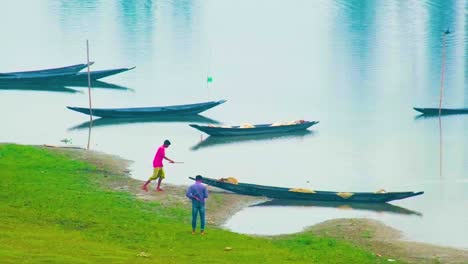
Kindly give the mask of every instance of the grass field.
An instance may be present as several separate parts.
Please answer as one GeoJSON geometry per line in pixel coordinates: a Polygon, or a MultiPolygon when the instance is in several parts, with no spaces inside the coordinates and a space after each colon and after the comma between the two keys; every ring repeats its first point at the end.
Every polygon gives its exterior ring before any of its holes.
{"type": "Polygon", "coordinates": [[[317,237],[307,233],[275,238],[267,238],[242,235],[208,226],[207,236],[191,235],[189,212],[183,208],[167,208],[155,202],[145,202],[137,199],[129,193],[106,190],[98,181],[105,176],[103,171],[84,162],[73,160],[53,150],[37,147],[3,144],[0,149],[0,263],[380,263],[385,261],[364,250],[343,241],[317,237]],[[232,247],[231,251],[226,251],[225,247],[232,247]]]}

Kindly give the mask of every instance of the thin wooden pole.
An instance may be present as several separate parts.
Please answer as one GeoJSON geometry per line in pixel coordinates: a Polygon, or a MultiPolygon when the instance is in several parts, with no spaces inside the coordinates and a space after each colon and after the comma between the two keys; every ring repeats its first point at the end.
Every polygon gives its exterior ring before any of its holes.
{"type": "Polygon", "coordinates": [[[91,149],[90,148],[91,136],[92,126],[92,122],[89,122],[88,137],[87,150],[91,149]]]}
{"type": "Polygon", "coordinates": [[[442,124],[441,117],[439,114],[439,149],[440,151],[439,156],[439,160],[440,169],[439,171],[440,177],[442,180],[443,170],[443,143],[442,128],[442,124]]]}
{"type": "Polygon", "coordinates": [[[208,100],[211,100],[211,92],[209,86],[210,88],[209,82],[210,84],[209,80],[210,76],[210,68],[211,68],[210,66],[212,55],[211,49],[209,49],[208,62],[207,68],[206,83],[207,81],[206,85],[208,94],[208,100]]]}
{"type": "Polygon", "coordinates": [[[93,122],[92,113],[91,86],[90,69],[89,50],[89,43],[87,39],[86,42],[87,60],[87,64],[88,82],[88,97],[89,101],[90,117],[90,123],[87,148],[89,151],[90,145],[90,138],[92,122],[93,122]]]}
{"type": "Polygon", "coordinates": [[[446,50],[446,37],[449,33],[448,29],[446,32],[444,32],[442,40],[442,50],[441,69],[441,76],[440,89],[439,108],[439,117],[441,114],[442,108],[442,104],[444,92],[444,87],[445,71],[445,67],[446,53],[445,48],[446,50]]]}
{"type": "Polygon", "coordinates": [[[209,87],[209,80],[208,82],[209,78],[209,68],[207,71],[206,80],[205,78],[206,83],[206,87],[208,95],[208,100],[210,100],[211,95],[209,87]]]}
{"type": "Polygon", "coordinates": [[[440,178],[442,178],[443,170],[443,146],[442,125],[441,114],[442,108],[442,104],[444,92],[445,69],[446,63],[446,37],[449,33],[450,35],[450,30],[448,29],[443,33],[442,42],[442,49],[441,70],[440,95],[439,102],[439,146],[440,150],[439,161],[440,166],[439,170],[440,178]]]}

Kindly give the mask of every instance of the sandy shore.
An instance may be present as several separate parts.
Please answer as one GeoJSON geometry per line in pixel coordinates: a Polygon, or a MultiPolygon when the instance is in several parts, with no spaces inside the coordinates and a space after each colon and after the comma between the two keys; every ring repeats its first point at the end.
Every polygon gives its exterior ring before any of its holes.
{"type": "MultiPolygon", "coordinates": [[[[333,219],[310,227],[307,231],[319,236],[333,237],[346,240],[356,245],[370,250],[379,256],[396,256],[397,260],[402,260],[409,263],[468,263],[468,251],[415,242],[401,240],[402,236],[400,231],[387,226],[378,221],[367,219],[333,219]]],[[[106,176],[102,182],[104,187],[119,191],[130,192],[140,199],[150,201],[157,201],[163,205],[169,207],[176,205],[186,207],[188,211],[191,203],[185,196],[186,186],[163,184],[164,192],[157,192],[151,189],[147,193],[141,189],[142,181],[130,178],[128,166],[132,161],[124,160],[119,157],[102,153],[77,149],[71,149],[53,148],[71,158],[88,162],[96,166],[106,176]]],[[[268,200],[266,198],[245,196],[228,193],[218,189],[210,188],[210,198],[207,203],[207,223],[220,227],[232,215],[246,206],[268,200]]]]}
{"type": "MultiPolygon", "coordinates": [[[[188,186],[184,186],[162,183],[163,192],[155,192],[156,181],[152,182],[148,189],[147,193],[140,188],[144,182],[130,177],[128,168],[132,161],[122,159],[117,156],[107,154],[93,151],[87,151],[80,149],[58,148],[54,148],[54,150],[61,152],[73,159],[82,160],[94,165],[107,176],[104,180],[100,181],[108,188],[118,191],[125,191],[134,194],[137,198],[148,201],[157,201],[163,205],[169,207],[177,205],[186,207],[187,209],[191,209],[191,202],[186,198],[185,193],[188,186]]],[[[209,187],[210,199],[207,200],[207,211],[207,222],[219,227],[232,215],[246,206],[262,202],[267,200],[267,198],[246,196],[229,193],[216,188],[209,187]]]]}

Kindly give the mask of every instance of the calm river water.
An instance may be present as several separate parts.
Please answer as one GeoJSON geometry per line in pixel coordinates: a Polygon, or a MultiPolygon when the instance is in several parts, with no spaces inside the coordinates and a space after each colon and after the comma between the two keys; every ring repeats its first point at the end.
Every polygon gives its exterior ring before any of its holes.
{"type": "Polygon", "coordinates": [[[193,0],[125,1],[104,0],[70,1],[61,0],[27,1],[2,1],[0,11],[0,26],[2,35],[0,72],[45,68],[86,62],[86,39],[90,40],[90,54],[94,70],[136,66],[132,71],[104,79],[108,88],[95,88],[92,93],[94,107],[108,108],[181,104],[226,99],[227,103],[203,113],[205,119],[137,122],[97,122],[88,135],[87,116],[65,109],[66,105],[87,106],[87,89],[82,87],[28,87],[0,90],[0,107],[1,117],[0,142],[14,142],[24,144],[61,144],[62,139],[69,139],[73,145],[86,146],[89,135],[92,149],[116,154],[132,161],[132,177],[143,180],[150,175],[154,151],[166,137],[174,143],[167,153],[169,157],[186,163],[167,166],[168,184],[191,184],[187,177],[199,174],[215,178],[232,176],[243,182],[338,191],[374,191],[382,188],[388,191],[425,191],[424,195],[392,203],[394,207],[342,209],[353,207],[345,205],[285,205],[274,202],[248,207],[234,215],[225,225],[233,231],[252,234],[273,234],[297,232],[316,223],[333,218],[361,217],[377,219],[404,232],[405,239],[468,249],[468,116],[450,116],[439,118],[418,118],[413,106],[438,107],[443,31],[450,28],[446,46],[447,58],[444,103],[445,107],[468,107],[467,80],[467,0],[424,1],[420,0],[395,1],[389,0],[361,1],[337,0],[291,1],[267,0],[250,1],[193,0]],[[217,122],[229,124],[288,121],[297,119],[320,120],[310,133],[285,137],[201,141],[205,136],[187,125],[191,122],[217,122]],[[214,77],[207,87],[206,75],[214,77]]]}

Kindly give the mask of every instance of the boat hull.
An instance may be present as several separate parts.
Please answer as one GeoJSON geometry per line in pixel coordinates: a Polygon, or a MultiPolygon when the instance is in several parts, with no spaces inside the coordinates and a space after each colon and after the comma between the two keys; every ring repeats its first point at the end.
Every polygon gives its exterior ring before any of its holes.
{"type": "Polygon", "coordinates": [[[289,199],[300,200],[319,201],[348,202],[371,203],[383,203],[395,200],[403,199],[423,194],[425,192],[399,192],[377,193],[365,192],[345,193],[348,194],[353,194],[348,197],[341,192],[319,191],[315,191],[312,193],[290,191],[290,188],[275,187],[251,184],[239,183],[235,184],[204,177],[202,183],[239,194],[253,196],[263,196],[275,199],[289,199]]]}
{"type": "MultiPolygon", "coordinates": [[[[468,108],[444,108],[440,109],[440,114],[443,115],[449,115],[464,114],[468,114],[468,108]]],[[[423,114],[424,115],[428,115],[432,116],[439,115],[439,108],[418,108],[414,107],[414,111],[415,110],[423,114]]]]}
{"type": "MultiPolygon", "coordinates": [[[[72,73],[76,74],[77,73],[81,70],[87,67],[88,64],[75,64],[77,65],[72,65],[58,68],[54,68],[39,70],[28,71],[16,72],[0,73],[0,77],[3,76],[13,76],[13,75],[17,76],[21,76],[25,77],[29,75],[46,74],[57,74],[72,73]]],[[[91,65],[95,62],[90,62],[89,65],[91,65]]]]}
{"type": "MultiPolygon", "coordinates": [[[[38,73],[22,75],[2,74],[0,76],[0,84],[4,85],[13,84],[59,84],[66,85],[83,84],[87,84],[88,76],[87,72],[69,72],[65,73],[38,73]]],[[[95,71],[91,71],[89,75],[91,80],[96,80],[123,72],[128,71],[134,68],[124,68],[107,70],[95,71]]]]}
{"type": "Polygon", "coordinates": [[[278,126],[271,126],[271,124],[265,124],[257,125],[252,128],[242,128],[238,126],[232,127],[230,128],[218,127],[202,126],[194,124],[190,124],[190,126],[212,136],[251,136],[256,135],[277,134],[281,134],[294,132],[308,129],[310,127],[320,122],[317,121],[306,121],[306,122],[298,124],[278,126]]]}
{"type": "MultiPolygon", "coordinates": [[[[226,102],[224,99],[219,101],[215,101],[195,104],[181,105],[172,106],[152,107],[125,108],[105,109],[100,108],[92,109],[92,115],[95,116],[108,118],[151,117],[165,117],[172,116],[195,115],[221,104],[226,102]]],[[[91,113],[90,109],[88,108],[73,107],[67,106],[68,109],[79,112],[85,114],[90,115],[91,113]]]]}

